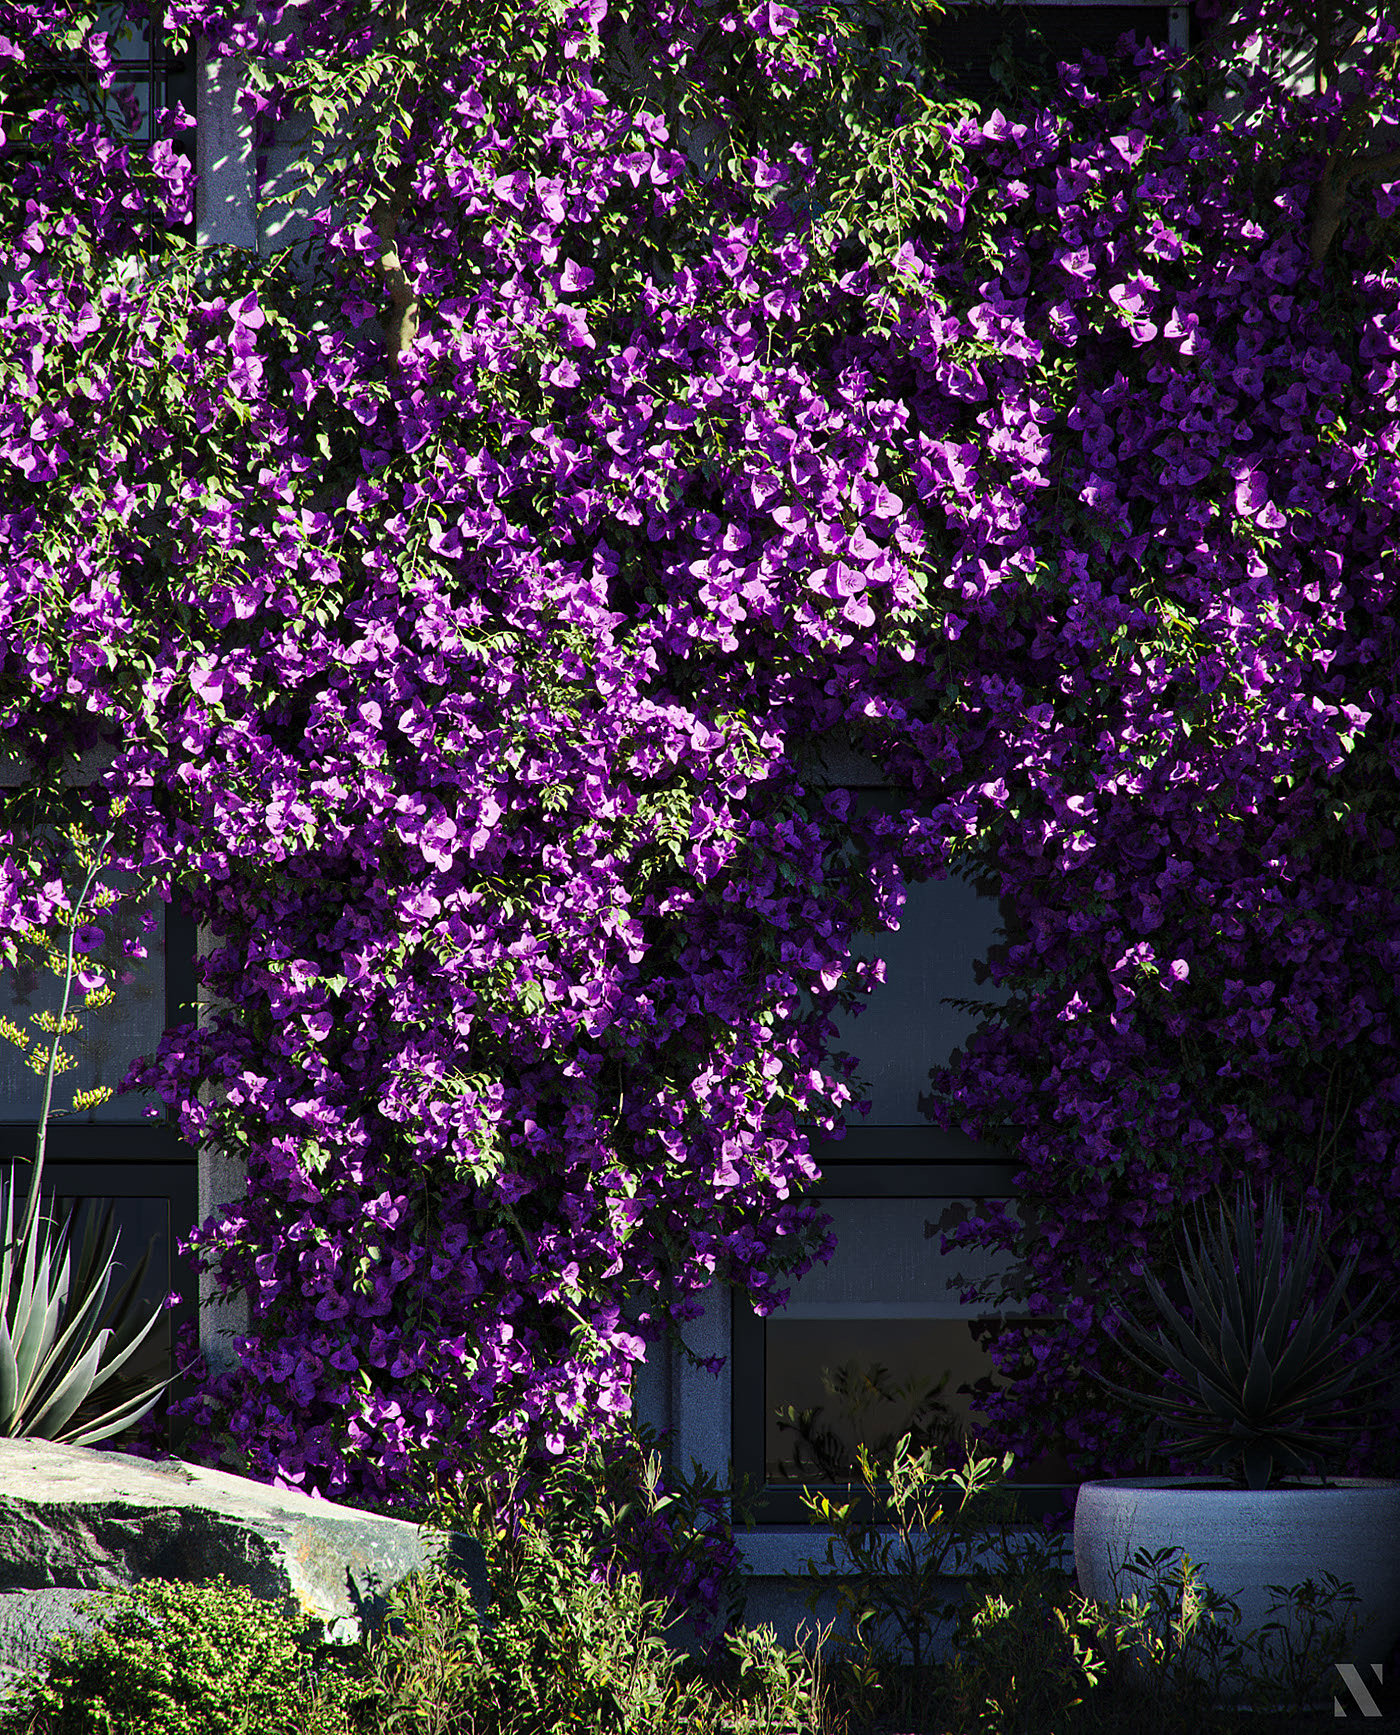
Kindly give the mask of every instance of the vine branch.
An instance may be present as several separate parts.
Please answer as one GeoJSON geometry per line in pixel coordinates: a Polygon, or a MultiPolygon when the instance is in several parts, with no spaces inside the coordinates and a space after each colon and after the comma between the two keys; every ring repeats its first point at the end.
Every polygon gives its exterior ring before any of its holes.
{"type": "Polygon", "coordinates": [[[397,228],[406,196],[408,171],[404,170],[398,178],[393,197],[380,203],[375,212],[375,227],[380,243],[379,267],[384,276],[392,303],[386,330],[386,340],[390,364],[394,366],[405,351],[410,350],[418,332],[420,320],[418,294],[409,281],[397,249],[397,228]]]}
{"type": "Polygon", "coordinates": [[[1391,171],[1400,171],[1400,148],[1370,155],[1344,163],[1339,152],[1334,152],[1320,178],[1314,193],[1310,245],[1310,254],[1314,264],[1320,264],[1331,244],[1345,212],[1347,195],[1351,182],[1361,176],[1378,179],[1391,171]]]}

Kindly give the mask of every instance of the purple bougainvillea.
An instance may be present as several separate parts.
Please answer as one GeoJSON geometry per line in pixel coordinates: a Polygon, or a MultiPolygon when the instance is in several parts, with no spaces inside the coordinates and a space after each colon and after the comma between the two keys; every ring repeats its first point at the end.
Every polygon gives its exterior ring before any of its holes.
{"type": "MultiPolygon", "coordinates": [[[[856,1090],[828,1019],[870,987],[852,935],[896,924],[907,884],[973,866],[998,885],[1013,926],[992,968],[1008,1007],[935,1082],[936,1117],[1006,1146],[1019,1163],[1020,1221],[989,1208],[961,1236],[1019,1253],[1021,1327],[1002,1334],[988,1439],[1030,1455],[1059,1443],[1085,1472],[1127,1464],[1136,1445],[1085,1377],[1112,1353],[1096,1322],[1103,1279],[1149,1262],[1188,1206],[1243,1169],[1278,1174],[1373,1283],[1396,1259],[1396,555],[1400,500],[1400,353],[1394,28],[1375,22],[1351,46],[1352,76],[1293,91],[1273,65],[1303,16],[1278,7],[1220,22],[1201,57],[1132,45],[988,113],[907,78],[832,10],[515,5],[484,41],[441,6],[386,44],[357,0],[248,17],[216,0],[167,5],[168,23],[248,62],[244,107],[258,129],[309,116],[311,243],[267,259],[180,241],[193,190],[177,112],[150,148],[122,144],[119,93],[93,8],[2,4],[5,394],[0,399],[0,731],[32,777],[6,810],[0,910],[8,945],[43,926],[61,897],[23,841],[79,751],[114,748],[93,800],[123,866],[185,902],[214,939],[200,973],[219,1010],[169,1034],[128,1079],[174,1105],[185,1137],[246,1161],[250,1185],[191,1239],[223,1289],[249,1295],[251,1329],[187,1408],[209,1445],[257,1476],[391,1509],[512,1432],[547,1457],[625,1435],[634,1366],[720,1280],[770,1306],[834,1243],[810,1197],[812,1140],[832,1134],[856,1090]],[[897,813],[864,815],[816,769],[833,743],[873,755],[907,794],[897,813]],[[1259,45],[1222,111],[1211,81],[1251,29],[1259,45]]],[[[721,1525],[698,1559],[641,1539],[633,1554],[671,1595],[712,1608],[733,1551],[721,1525]]],[[[1356,1462],[1389,1466],[1381,1415],[1356,1462]]]]}

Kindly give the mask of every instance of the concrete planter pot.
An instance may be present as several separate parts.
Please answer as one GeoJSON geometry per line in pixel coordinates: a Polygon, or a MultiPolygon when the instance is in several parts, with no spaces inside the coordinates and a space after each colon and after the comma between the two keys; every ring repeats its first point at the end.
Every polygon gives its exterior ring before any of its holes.
{"type": "MultiPolygon", "coordinates": [[[[1270,1584],[1289,1586],[1330,1572],[1353,1585],[1361,1602],[1353,1607],[1361,1622],[1351,1657],[1369,1677],[1369,1664],[1383,1662],[1400,1632],[1400,1480],[1298,1477],[1265,1490],[1249,1490],[1205,1478],[1123,1478],[1083,1483],[1078,1491],[1074,1521],[1074,1552],[1080,1591],[1098,1601],[1115,1603],[1114,1574],[1140,1549],[1180,1548],[1212,1589],[1233,1598],[1242,1609],[1237,1639],[1257,1631],[1269,1618],[1270,1584]]],[[[1123,1597],[1146,1588],[1142,1580],[1124,1574],[1119,1578],[1123,1597]]]]}

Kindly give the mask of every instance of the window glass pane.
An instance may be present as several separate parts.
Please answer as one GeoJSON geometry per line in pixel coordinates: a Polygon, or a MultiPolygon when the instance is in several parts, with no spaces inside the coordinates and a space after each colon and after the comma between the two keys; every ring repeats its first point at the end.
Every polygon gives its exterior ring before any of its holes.
{"type": "Polygon", "coordinates": [[[100,9],[94,29],[96,33],[106,34],[113,58],[120,61],[144,63],[149,60],[148,27],[145,22],[126,18],[126,7],[120,4],[111,4],[100,9]]]}
{"type": "Polygon", "coordinates": [[[859,938],[854,948],[859,956],[886,960],[886,981],[874,989],[862,1011],[835,1019],[839,1031],[830,1048],[859,1056],[859,1076],[872,1105],[867,1118],[854,1109],[847,1110],[847,1125],[928,1125],[921,1103],[928,1098],[930,1068],[946,1064],[977,1027],[985,1013],[944,1003],[949,999],[998,1005],[1005,1000],[1005,989],[977,981],[973,965],[1004,939],[999,902],[960,878],[909,886],[898,931],[859,938]]]}
{"type": "Polygon", "coordinates": [[[954,5],[928,25],[925,41],[929,57],[951,89],[988,109],[1006,98],[996,76],[1000,57],[1009,54],[1029,70],[1053,74],[1056,62],[1079,62],[1088,53],[1099,54],[1112,65],[1117,58],[1116,43],[1123,34],[1132,32],[1140,43],[1167,44],[1169,24],[1168,7],[1147,5],[1090,5],[1072,6],[954,5]]]}
{"type": "Polygon", "coordinates": [[[165,34],[156,5],[151,22],[129,18],[127,6],[119,3],[101,7],[94,25],[94,33],[105,34],[114,64],[114,84],[104,103],[108,119],[118,135],[136,142],[149,142],[152,137],[153,110],[180,100],[190,110],[193,105],[193,90],[187,56],[172,58],[165,51],[165,34]]]}
{"type": "Polygon", "coordinates": [[[948,1445],[976,1427],[970,1416],[971,1398],[958,1388],[992,1372],[990,1358],[975,1342],[969,1320],[835,1319],[767,1322],[765,1398],[768,1422],[765,1449],[766,1479],[770,1483],[860,1483],[856,1443],[863,1443],[874,1462],[888,1463],[896,1439],[908,1432],[914,1450],[948,1445]]]}
{"type": "Polygon", "coordinates": [[[124,7],[119,4],[105,7],[99,18],[98,29],[107,33],[112,56],[117,63],[112,93],[118,97],[117,109],[121,114],[121,130],[134,139],[149,140],[152,102],[152,88],[155,78],[150,45],[150,26],[145,22],[126,19],[124,7]],[[129,93],[129,106],[123,107],[120,101],[123,92],[129,93]]]}
{"type": "MultiPolygon", "coordinates": [[[[97,1124],[141,1120],[146,1104],[158,1100],[149,1093],[129,1093],[75,1115],[70,1109],[75,1090],[107,1085],[115,1090],[134,1058],[153,1052],[165,1028],[165,910],[159,901],[148,911],[126,897],[110,908],[93,912],[92,927],[101,930],[104,939],[87,956],[102,967],[116,994],[113,1003],[96,1010],[87,1008],[76,980],[70,998],[70,1011],[81,1018],[82,1029],[59,1044],[76,1064],[56,1077],[53,1102],[64,1118],[97,1124]],[[128,956],[128,948],[138,944],[146,947],[146,959],[128,956]]],[[[0,1040],[0,1120],[38,1120],[42,1103],[48,1039],[36,1020],[44,1014],[57,1014],[62,1000],[62,979],[37,958],[0,973],[0,1014],[28,1038],[26,1052],[11,1040],[0,1040]]],[[[129,877],[108,873],[105,880],[118,892],[131,889],[129,877]]]]}
{"type": "MultiPolygon", "coordinates": [[[[856,1446],[861,1441],[876,1461],[888,1463],[898,1436],[910,1431],[915,1449],[936,1448],[978,1434],[975,1382],[994,1377],[990,1354],[980,1340],[991,1321],[984,1304],[962,1302],[960,1294],[974,1282],[1006,1268],[1006,1257],[982,1248],[940,1253],[943,1211],[958,1201],[926,1197],[822,1199],[839,1242],[836,1256],[792,1284],[789,1304],[767,1317],[765,1331],[765,1465],[770,1484],[860,1482],[856,1446]]],[[[1073,1479],[1061,1460],[1016,1466],[1015,1479],[1050,1481],[1073,1479]]]]}
{"type": "Polygon", "coordinates": [[[828,1263],[817,1263],[801,1278],[791,1282],[789,1301],[780,1315],[786,1319],[877,1318],[967,1318],[973,1310],[959,1299],[962,1290],[1005,1269],[1005,1258],[987,1249],[968,1249],[942,1255],[939,1221],[951,1204],[974,1205],[972,1200],[954,1201],[944,1197],[821,1197],[821,1209],[830,1216],[839,1249],[828,1263]]]}
{"type": "MultiPolygon", "coordinates": [[[[79,1206],[72,1243],[75,1253],[80,1245],[88,1213],[95,1212],[98,1223],[109,1202],[114,1207],[113,1226],[118,1235],[112,1279],[108,1289],[108,1301],[114,1300],[149,1244],[151,1256],[132,1307],[141,1323],[162,1306],[172,1287],[170,1257],[172,1238],[169,1199],[157,1197],[94,1198],[79,1206]]],[[[104,1410],[113,1407],[126,1389],[134,1395],[155,1380],[167,1378],[173,1371],[171,1316],[166,1311],[123,1369],[94,1395],[104,1410]]],[[[61,1225],[76,1200],[61,1195],[53,1200],[54,1223],[61,1225]]]]}

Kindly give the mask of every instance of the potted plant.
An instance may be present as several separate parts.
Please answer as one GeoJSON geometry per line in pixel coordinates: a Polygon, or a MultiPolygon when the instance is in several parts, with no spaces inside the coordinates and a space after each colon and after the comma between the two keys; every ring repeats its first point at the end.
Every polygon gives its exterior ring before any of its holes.
{"type": "Polygon", "coordinates": [[[1344,1426],[1395,1373],[1389,1348],[1376,1348],[1348,1362],[1343,1352],[1374,1321],[1380,1298],[1340,1314],[1356,1260],[1348,1257],[1322,1301],[1305,1304],[1307,1289],[1322,1256],[1319,1229],[1298,1227],[1286,1251],[1283,1207],[1275,1187],[1265,1196],[1257,1235],[1254,1201],[1247,1185],[1240,1188],[1232,1225],[1222,1205],[1213,1231],[1199,1221],[1179,1271],[1189,1319],[1149,1273],[1145,1287],[1159,1317],[1151,1328],[1132,1318],[1119,1297],[1112,1298],[1122,1326],[1124,1353],[1156,1383],[1149,1393],[1100,1381],[1128,1403],[1152,1413],[1182,1455],[1215,1474],[1089,1481],[1077,1491],[1073,1544],[1080,1591],[1111,1603],[1124,1566],[1141,1549],[1181,1548],[1211,1588],[1239,1604],[1241,1640],[1258,1631],[1268,1615],[1271,1585],[1289,1585],[1330,1572],[1358,1594],[1355,1662],[1382,1663],[1400,1632],[1400,1480],[1325,1476],[1323,1470],[1345,1444],[1344,1426]],[[1163,1387],[1167,1373],[1182,1383],[1163,1387]]]}

